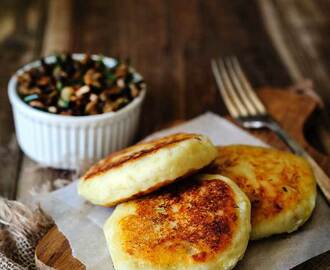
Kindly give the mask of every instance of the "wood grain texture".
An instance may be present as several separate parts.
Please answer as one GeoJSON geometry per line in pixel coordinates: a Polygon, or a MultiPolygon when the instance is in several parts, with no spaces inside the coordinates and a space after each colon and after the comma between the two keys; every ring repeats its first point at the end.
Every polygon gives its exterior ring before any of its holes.
{"type": "Polygon", "coordinates": [[[297,140],[298,143],[303,146],[324,170],[330,176],[330,165],[328,156],[321,153],[308,143],[305,136],[306,128],[306,121],[309,117],[313,117],[313,111],[317,114],[316,110],[318,106],[317,102],[308,96],[302,94],[280,90],[274,94],[273,90],[268,90],[266,89],[259,92],[260,97],[267,105],[267,110],[269,110],[270,114],[274,116],[274,119],[281,123],[281,127],[297,140]],[[272,97],[276,94],[276,98],[272,97]],[[273,100],[270,103],[269,100],[273,100]]]}
{"type": "Polygon", "coordinates": [[[260,17],[254,15],[259,11],[253,1],[247,10],[243,1],[203,1],[193,0],[185,1],[159,1],[145,0],[141,1],[113,0],[108,4],[104,1],[95,1],[75,1],[73,8],[74,25],[77,29],[74,33],[72,51],[83,51],[117,56],[123,58],[130,57],[134,66],[143,74],[148,84],[149,91],[145,103],[143,116],[141,123],[140,138],[161,126],[178,118],[188,118],[198,115],[207,109],[222,113],[226,111],[219,101],[221,100],[215,86],[210,68],[210,58],[235,54],[239,55],[256,85],[266,84],[287,86],[290,80],[279,60],[274,49],[269,45],[270,41],[262,26],[260,17]],[[75,21],[80,21],[78,26],[75,21]]]}
{"type": "MultiPolygon", "coordinates": [[[[260,1],[265,16],[273,14],[272,22],[277,24],[277,27],[271,27],[269,34],[273,35],[276,28],[279,32],[277,37],[273,37],[274,42],[279,41],[278,46],[283,50],[288,51],[284,56],[280,53],[283,63],[287,65],[288,71],[296,82],[305,78],[309,78],[313,80],[316,85],[316,91],[320,93],[327,105],[330,105],[329,100],[330,95],[329,88],[330,79],[328,75],[330,71],[330,66],[328,65],[329,57],[329,39],[327,35],[329,31],[330,2],[322,0],[309,1],[307,0],[292,0],[288,1],[284,0],[268,0],[264,1],[260,1]]],[[[266,16],[264,21],[268,22],[266,16]]]]}
{"type": "Polygon", "coordinates": [[[38,245],[36,249],[36,262],[39,269],[48,270],[54,269],[59,270],[79,270],[86,269],[86,267],[76,259],[72,256],[72,252],[70,248],[67,240],[61,232],[60,233],[55,225],[43,238],[42,245],[38,245]],[[56,239],[56,241],[53,240],[56,239]]]}
{"type": "Polygon", "coordinates": [[[330,72],[329,59],[329,18],[330,3],[328,1],[320,0],[311,1],[307,0],[258,0],[263,20],[274,45],[277,50],[291,77],[294,81],[299,82],[307,78],[312,80],[314,90],[320,95],[324,103],[324,113],[317,119],[319,126],[315,133],[321,138],[322,145],[329,154],[330,150],[330,94],[329,87],[330,83],[329,72],[330,72]]]}
{"type": "Polygon", "coordinates": [[[44,56],[57,52],[67,51],[70,47],[71,39],[71,26],[72,0],[49,0],[49,3],[47,13],[47,21],[44,33],[42,52],[41,54],[44,56]]]}
{"type": "Polygon", "coordinates": [[[40,36],[45,18],[43,17],[44,2],[40,0],[34,1],[23,1],[9,0],[1,2],[0,15],[0,23],[1,27],[0,34],[0,48],[1,52],[0,61],[0,124],[0,181],[0,196],[14,198],[16,193],[16,182],[20,168],[21,154],[15,138],[11,111],[6,90],[8,81],[12,73],[22,64],[35,58],[39,53],[40,42],[41,42],[40,36]]]}
{"type": "MultiPolygon", "coordinates": [[[[322,165],[323,169],[327,171],[330,175],[330,157],[321,154],[311,147],[310,147],[306,141],[303,133],[306,122],[317,107],[317,103],[308,97],[292,92],[269,89],[264,89],[258,92],[259,94],[271,114],[304,148],[322,165]]],[[[63,269],[71,269],[67,264],[67,259],[71,267],[77,267],[73,269],[84,269],[84,266],[79,262],[72,259],[68,254],[71,254],[71,252],[69,244],[63,235],[54,227],[39,243],[36,252],[36,258],[44,264],[58,270],[63,269]]],[[[277,148],[285,150],[286,146],[272,133],[268,130],[262,131],[253,131],[252,134],[277,148]]],[[[324,264],[318,264],[318,268],[314,269],[327,269],[322,267],[327,265],[328,261],[324,260],[324,264]]],[[[330,257],[330,252],[324,256],[330,257]]],[[[298,268],[301,269],[311,269],[309,268],[298,268]]]]}

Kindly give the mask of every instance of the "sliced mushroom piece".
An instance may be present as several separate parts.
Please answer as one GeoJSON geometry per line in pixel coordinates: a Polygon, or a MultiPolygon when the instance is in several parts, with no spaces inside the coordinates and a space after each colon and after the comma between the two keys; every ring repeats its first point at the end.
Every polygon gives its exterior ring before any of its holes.
{"type": "Polygon", "coordinates": [[[91,85],[97,87],[101,87],[99,80],[102,76],[102,74],[94,69],[89,69],[85,74],[83,79],[85,84],[87,85],[91,85]]]}
{"type": "Polygon", "coordinates": [[[131,95],[133,98],[138,96],[139,94],[139,90],[136,86],[135,84],[130,84],[129,88],[130,86],[130,91],[131,95]]]}
{"type": "Polygon", "coordinates": [[[109,95],[115,95],[120,93],[121,90],[122,89],[117,86],[114,86],[110,88],[105,90],[109,95]]]}
{"type": "Polygon", "coordinates": [[[93,115],[98,113],[97,110],[97,101],[91,101],[86,105],[85,109],[85,113],[88,115],[93,115]]]}
{"type": "Polygon", "coordinates": [[[50,82],[50,78],[47,76],[44,76],[40,77],[37,81],[37,85],[40,86],[45,86],[49,84],[50,82]]]}
{"type": "Polygon", "coordinates": [[[128,102],[129,104],[129,100],[127,98],[121,97],[114,101],[114,107],[115,105],[114,110],[116,111],[121,108],[125,106],[128,102]]]}
{"type": "Polygon", "coordinates": [[[29,102],[29,105],[36,108],[43,109],[45,108],[44,104],[40,101],[36,100],[32,100],[34,101],[29,102]]]}
{"type": "Polygon", "coordinates": [[[75,95],[79,97],[86,93],[88,93],[90,91],[90,87],[87,85],[85,85],[81,87],[76,91],[75,95]]]}
{"type": "Polygon", "coordinates": [[[20,85],[18,88],[19,95],[20,94],[25,96],[26,95],[37,94],[41,94],[41,89],[37,87],[28,88],[26,85],[20,85]]]}
{"type": "Polygon", "coordinates": [[[119,64],[116,69],[115,71],[115,75],[118,77],[123,77],[127,74],[128,70],[128,66],[124,64],[119,64]]]}
{"type": "Polygon", "coordinates": [[[18,77],[18,82],[21,84],[27,84],[31,81],[31,77],[29,73],[25,72],[23,73],[19,76],[18,77]]]}
{"type": "Polygon", "coordinates": [[[112,101],[108,101],[104,104],[103,109],[103,113],[110,112],[114,111],[115,109],[115,103],[111,102],[112,101]]]}

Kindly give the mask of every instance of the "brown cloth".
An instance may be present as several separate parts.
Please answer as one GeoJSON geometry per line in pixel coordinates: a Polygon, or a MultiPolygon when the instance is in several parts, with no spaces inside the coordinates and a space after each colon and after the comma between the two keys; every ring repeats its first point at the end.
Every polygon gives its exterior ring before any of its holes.
{"type": "Polygon", "coordinates": [[[6,200],[0,197],[0,270],[30,270],[37,269],[34,258],[35,248],[39,240],[50,228],[53,224],[53,220],[39,208],[33,210],[19,202],[6,200]]]}

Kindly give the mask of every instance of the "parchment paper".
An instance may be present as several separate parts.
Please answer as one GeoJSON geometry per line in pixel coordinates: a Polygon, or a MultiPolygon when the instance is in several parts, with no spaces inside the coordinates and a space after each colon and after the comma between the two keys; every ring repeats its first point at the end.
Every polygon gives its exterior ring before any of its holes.
{"type": "MultiPolygon", "coordinates": [[[[106,270],[113,269],[111,259],[106,246],[106,242],[102,231],[102,227],[105,221],[111,214],[114,209],[94,206],[85,201],[76,194],[76,182],[64,188],[38,198],[44,210],[53,217],[58,227],[67,238],[69,240],[74,256],[86,265],[88,269],[106,270]]],[[[269,269],[280,270],[289,269],[300,263],[324,252],[330,250],[330,209],[321,195],[319,193],[315,210],[309,221],[295,233],[291,234],[272,237],[268,239],[250,242],[246,253],[243,259],[235,269],[244,270],[262,270],[269,269]]],[[[261,145],[266,146],[265,144],[232,124],[228,121],[212,113],[206,113],[184,124],[151,135],[147,139],[181,131],[205,134],[217,145],[240,144],[261,145]]]]}

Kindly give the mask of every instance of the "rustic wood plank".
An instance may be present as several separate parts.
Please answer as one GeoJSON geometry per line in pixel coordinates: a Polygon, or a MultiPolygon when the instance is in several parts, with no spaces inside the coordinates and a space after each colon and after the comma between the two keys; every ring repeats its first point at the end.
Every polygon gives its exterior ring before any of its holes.
{"type": "Polygon", "coordinates": [[[234,54],[241,56],[252,80],[258,86],[263,84],[288,85],[290,80],[275,51],[270,45],[270,41],[262,26],[260,17],[256,16],[257,6],[253,1],[247,9],[242,1],[231,2],[207,1],[146,1],[121,1],[115,0],[108,3],[98,0],[96,1],[75,1],[73,10],[73,51],[84,51],[131,58],[134,66],[144,75],[149,87],[149,92],[146,99],[143,114],[149,116],[141,118],[140,138],[161,126],[179,117],[183,118],[192,117],[206,110],[224,113],[225,111],[215,87],[210,68],[210,58],[216,56],[234,54]]]}
{"type": "Polygon", "coordinates": [[[14,198],[15,194],[17,175],[18,170],[20,166],[21,154],[14,135],[13,121],[7,94],[7,83],[10,76],[20,65],[35,57],[40,41],[39,37],[42,27],[44,19],[43,12],[44,2],[40,0],[36,1],[18,1],[6,0],[1,2],[0,17],[0,22],[1,26],[0,35],[0,49],[2,53],[0,60],[0,117],[1,126],[0,133],[0,164],[1,168],[0,175],[0,195],[5,197],[14,198]]]}
{"type": "Polygon", "coordinates": [[[71,23],[72,5],[72,1],[68,0],[50,0],[48,8],[48,17],[43,40],[42,55],[45,56],[57,52],[68,51],[70,47],[71,41],[71,23]]]}
{"type": "Polygon", "coordinates": [[[60,233],[55,225],[43,238],[43,245],[38,245],[36,249],[36,254],[39,254],[39,256],[36,256],[36,263],[39,269],[50,270],[50,269],[63,270],[67,269],[74,270],[83,270],[87,268],[79,261],[72,256],[72,251],[69,247],[69,243],[68,241],[61,232],[60,233]],[[56,249],[57,253],[51,253],[56,249]],[[54,241],[55,236],[58,240],[54,241]]]}
{"type": "Polygon", "coordinates": [[[329,48],[330,42],[328,37],[329,31],[329,14],[330,7],[329,2],[320,0],[313,1],[303,0],[293,0],[289,1],[281,0],[258,0],[265,24],[277,50],[291,77],[294,81],[298,82],[304,79],[312,79],[316,91],[321,97],[324,103],[323,113],[317,121],[316,128],[310,142],[322,147],[324,151],[330,153],[330,93],[329,89],[330,81],[329,75],[330,71],[329,60],[329,48]]]}

